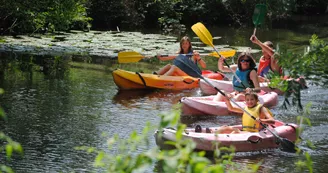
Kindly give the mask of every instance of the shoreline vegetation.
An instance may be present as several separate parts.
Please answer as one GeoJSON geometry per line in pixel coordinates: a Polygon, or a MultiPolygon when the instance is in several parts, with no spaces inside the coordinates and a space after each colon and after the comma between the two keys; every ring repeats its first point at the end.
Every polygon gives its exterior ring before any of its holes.
{"type": "MultiPolygon", "coordinates": [[[[186,1],[176,0],[159,1],[149,0],[138,1],[136,0],[127,1],[121,0],[116,1],[94,0],[73,0],[61,1],[57,0],[53,1],[48,0],[34,1],[36,0],[20,2],[11,0],[5,0],[0,6],[0,35],[15,35],[26,34],[33,35],[37,33],[53,33],[57,31],[68,31],[73,29],[85,31],[96,30],[109,30],[118,31],[121,29],[125,31],[138,31],[148,29],[160,30],[165,34],[175,35],[177,31],[182,32],[187,28],[198,22],[202,22],[208,26],[227,26],[239,28],[240,27],[252,27],[252,16],[255,5],[260,2],[245,0],[214,1],[198,0],[190,0],[186,1]]],[[[316,26],[328,26],[327,18],[328,14],[328,2],[324,0],[314,1],[310,1],[279,0],[266,2],[267,12],[264,27],[273,28],[299,27],[304,23],[310,23],[316,26]]]]}

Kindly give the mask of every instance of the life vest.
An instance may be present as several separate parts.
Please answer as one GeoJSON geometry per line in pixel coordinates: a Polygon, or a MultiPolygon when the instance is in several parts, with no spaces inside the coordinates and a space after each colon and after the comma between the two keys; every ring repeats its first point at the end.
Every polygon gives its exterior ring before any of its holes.
{"type": "MultiPolygon", "coordinates": [[[[244,111],[242,118],[242,123],[243,131],[256,132],[257,132],[262,128],[260,124],[260,123],[255,120],[245,112],[244,111]]],[[[245,109],[248,112],[252,115],[253,115],[253,117],[262,119],[265,117],[260,117],[260,111],[263,106],[262,104],[257,104],[255,107],[251,108],[250,108],[246,106],[245,109]]],[[[268,109],[269,108],[263,107],[266,108],[270,115],[273,116],[272,112],[268,109]]]]}
{"type": "Polygon", "coordinates": [[[250,72],[254,69],[250,69],[245,71],[240,71],[237,67],[236,74],[239,78],[241,81],[240,83],[234,75],[233,78],[233,86],[234,90],[241,92],[245,90],[247,88],[254,88],[254,85],[249,76],[250,72]]]}
{"type": "Polygon", "coordinates": [[[263,60],[263,58],[261,57],[259,62],[258,69],[258,75],[264,77],[265,77],[266,74],[270,72],[268,71],[271,70],[270,63],[271,65],[271,59],[267,60],[263,60]]]}
{"type": "MultiPolygon", "coordinates": [[[[271,67],[271,59],[267,60],[263,60],[263,58],[261,57],[259,62],[258,69],[258,75],[263,77],[267,76],[265,75],[268,74],[270,70],[273,71],[271,67]]],[[[281,67],[279,67],[279,73],[281,76],[283,72],[281,67]]]]}

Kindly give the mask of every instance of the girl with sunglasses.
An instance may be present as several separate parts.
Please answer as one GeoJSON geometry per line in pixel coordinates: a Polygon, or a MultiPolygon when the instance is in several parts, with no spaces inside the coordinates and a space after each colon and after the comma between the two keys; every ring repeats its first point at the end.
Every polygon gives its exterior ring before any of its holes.
{"type": "MultiPolygon", "coordinates": [[[[232,81],[235,92],[233,94],[235,95],[234,98],[237,101],[244,101],[245,99],[245,92],[249,92],[251,91],[258,92],[260,91],[260,87],[258,77],[256,70],[256,64],[254,59],[250,53],[240,53],[238,57],[238,64],[230,65],[231,70],[234,71],[241,81],[240,83],[234,76],[232,81]]],[[[218,64],[218,69],[223,72],[230,72],[230,70],[227,66],[223,66],[224,58],[225,57],[223,57],[219,59],[218,64]]],[[[223,96],[219,93],[218,93],[214,100],[217,101],[222,101],[224,100],[223,96]]]]}

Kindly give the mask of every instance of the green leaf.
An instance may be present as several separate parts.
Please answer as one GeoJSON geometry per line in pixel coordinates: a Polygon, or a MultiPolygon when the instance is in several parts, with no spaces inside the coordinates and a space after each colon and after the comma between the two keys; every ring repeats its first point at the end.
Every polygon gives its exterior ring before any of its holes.
{"type": "Polygon", "coordinates": [[[6,154],[8,158],[11,158],[13,151],[13,146],[11,144],[7,144],[6,147],[6,154]]]}

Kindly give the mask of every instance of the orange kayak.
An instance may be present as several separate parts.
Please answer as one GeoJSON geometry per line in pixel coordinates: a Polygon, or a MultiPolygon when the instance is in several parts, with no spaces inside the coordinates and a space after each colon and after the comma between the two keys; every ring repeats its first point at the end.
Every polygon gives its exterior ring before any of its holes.
{"type": "Polygon", "coordinates": [[[151,74],[137,72],[133,72],[120,69],[118,69],[112,72],[112,73],[115,84],[122,90],[143,89],[157,89],[180,90],[184,90],[198,88],[199,86],[199,79],[188,76],[167,76],[151,74]]]}

